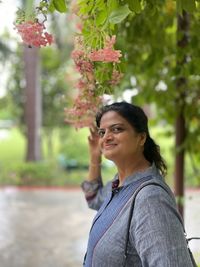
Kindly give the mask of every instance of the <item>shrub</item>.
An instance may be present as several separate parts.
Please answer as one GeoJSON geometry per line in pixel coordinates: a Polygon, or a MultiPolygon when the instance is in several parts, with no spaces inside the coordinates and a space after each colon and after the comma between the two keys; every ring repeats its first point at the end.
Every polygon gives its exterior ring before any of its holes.
{"type": "Polygon", "coordinates": [[[38,186],[43,185],[52,185],[55,177],[55,170],[52,165],[53,164],[43,163],[37,163],[30,162],[26,163],[18,163],[8,167],[10,168],[4,170],[0,177],[1,186],[2,185],[34,185],[38,186]]]}

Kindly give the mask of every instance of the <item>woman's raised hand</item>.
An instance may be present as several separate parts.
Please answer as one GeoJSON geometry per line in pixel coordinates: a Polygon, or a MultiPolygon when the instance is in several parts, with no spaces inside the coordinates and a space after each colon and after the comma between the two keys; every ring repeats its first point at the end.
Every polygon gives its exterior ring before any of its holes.
{"type": "Polygon", "coordinates": [[[90,129],[90,135],[88,137],[89,148],[90,158],[92,164],[100,164],[101,162],[101,152],[99,144],[99,136],[97,130],[98,129],[94,126],[91,126],[90,129]]]}

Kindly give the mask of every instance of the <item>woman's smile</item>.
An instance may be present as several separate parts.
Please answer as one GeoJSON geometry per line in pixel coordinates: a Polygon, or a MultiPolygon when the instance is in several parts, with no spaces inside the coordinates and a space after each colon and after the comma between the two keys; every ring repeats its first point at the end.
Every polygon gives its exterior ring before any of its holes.
{"type": "Polygon", "coordinates": [[[109,143],[107,143],[103,145],[103,149],[108,150],[115,148],[117,145],[118,144],[109,143]]]}

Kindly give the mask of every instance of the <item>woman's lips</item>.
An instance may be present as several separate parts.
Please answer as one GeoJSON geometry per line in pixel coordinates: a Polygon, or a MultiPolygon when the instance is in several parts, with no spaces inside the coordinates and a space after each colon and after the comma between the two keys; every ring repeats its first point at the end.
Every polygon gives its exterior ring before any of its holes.
{"type": "Polygon", "coordinates": [[[106,149],[111,149],[117,145],[115,144],[104,144],[103,148],[106,149]]]}

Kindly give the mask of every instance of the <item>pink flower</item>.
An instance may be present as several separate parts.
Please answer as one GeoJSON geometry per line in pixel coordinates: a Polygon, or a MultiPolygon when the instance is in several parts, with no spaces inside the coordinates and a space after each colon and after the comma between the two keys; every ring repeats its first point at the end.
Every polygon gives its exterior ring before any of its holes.
{"type": "Polygon", "coordinates": [[[95,61],[112,62],[120,62],[119,58],[122,56],[120,50],[114,50],[109,48],[105,48],[103,49],[99,49],[101,50],[94,51],[89,54],[89,58],[91,61],[95,61]]]}
{"type": "Polygon", "coordinates": [[[115,50],[113,47],[114,43],[115,45],[116,37],[114,36],[111,37],[107,36],[105,40],[104,48],[102,49],[92,51],[88,56],[91,61],[95,61],[110,62],[115,62],[117,63],[121,61],[119,59],[122,55],[120,50],[115,50]]]}
{"type": "Polygon", "coordinates": [[[44,31],[45,29],[45,27],[43,23],[35,22],[31,21],[27,21],[20,24],[15,25],[16,28],[22,39],[25,44],[32,46],[39,47],[49,45],[53,42],[53,38],[52,35],[44,31]]]}
{"type": "Polygon", "coordinates": [[[78,60],[84,57],[84,52],[80,50],[76,50],[74,49],[71,54],[72,59],[77,60],[78,60]]]}
{"type": "Polygon", "coordinates": [[[77,21],[76,25],[75,25],[77,30],[81,32],[83,28],[83,26],[80,22],[78,23],[77,21]]]}
{"type": "Polygon", "coordinates": [[[112,73],[112,76],[110,81],[109,82],[110,85],[115,86],[119,84],[121,79],[122,79],[123,75],[122,73],[114,69],[112,73]]]}
{"type": "Polygon", "coordinates": [[[47,32],[45,32],[44,35],[46,37],[47,43],[52,44],[53,40],[53,36],[47,32]]]}
{"type": "Polygon", "coordinates": [[[85,88],[87,84],[81,79],[80,79],[77,84],[77,88],[81,90],[85,88]]]}
{"type": "Polygon", "coordinates": [[[67,108],[64,110],[65,114],[65,122],[70,124],[76,127],[77,128],[87,127],[91,126],[94,122],[95,118],[95,115],[98,109],[102,102],[101,98],[94,95],[94,92],[88,91],[87,92],[87,87],[84,92],[80,93],[79,94],[74,101],[74,106],[71,108],[67,108]]]}
{"type": "Polygon", "coordinates": [[[73,58],[77,71],[79,72],[83,75],[87,75],[89,73],[93,73],[93,71],[94,67],[92,62],[88,60],[87,56],[85,55],[84,51],[78,49],[74,49],[71,54],[72,59],[73,58]]]}
{"type": "Polygon", "coordinates": [[[90,74],[93,70],[93,64],[91,62],[84,60],[78,60],[80,61],[75,61],[76,67],[79,72],[83,74],[89,72],[90,74]]]}
{"type": "Polygon", "coordinates": [[[106,37],[105,42],[105,47],[108,48],[112,49],[116,41],[116,36],[114,35],[110,37],[108,36],[106,37]]]}

